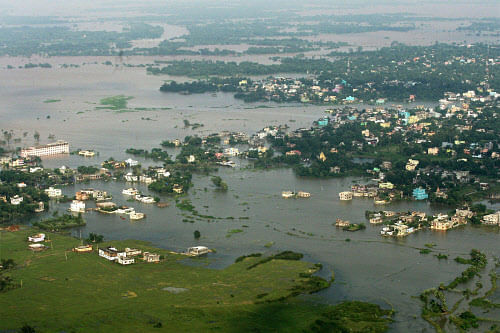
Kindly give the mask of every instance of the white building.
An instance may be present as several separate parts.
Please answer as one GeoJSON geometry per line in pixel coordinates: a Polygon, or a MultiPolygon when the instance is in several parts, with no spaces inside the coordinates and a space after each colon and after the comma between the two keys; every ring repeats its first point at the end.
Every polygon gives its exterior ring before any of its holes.
{"type": "Polygon", "coordinates": [[[133,256],[137,256],[141,254],[142,252],[142,251],[138,249],[130,248],[126,247],[128,248],[125,248],[125,252],[127,256],[131,257],[133,256]]]}
{"type": "Polygon", "coordinates": [[[446,214],[438,214],[435,218],[431,223],[431,227],[430,228],[434,230],[447,230],[452,228],[456,226],[456,224],[450,220],[448,215],[446,214]]]}
{"type": "Polygon", "coordinates": [[[123,252],[119,252],[116,248],[112,247],[106,247],[108,248],[99,249],[98,253],[99,255],[100,256],[108,260],[113,261],[117,260],[119,255],[123,253],[124,257],[125,255],[125,253],[123,252]]]}
{"type": "Polygon", "coordinates": [[[59,140],[57,142],[39,146],[35,147],[30,147],[26,149],[21,149],[21,157],[36,156],[46,156],[60,154],[69,154],[69,143],[65,141],[59,140]]]}
{"type": "Polygon", "coordinates": [[[23,203],[23,197],[18,195],[14,195],[16,196],[10,198],[10,201],[12,205],[19,205],[22,201],[23,203]]]}
{"type": "Polygon", "coordinates": [[[153,178],[148,176],[141,175],[139,178],[139,181],[147,184],[151,184],[153,182],[153,178]]]}
{"type": "Polygon", "coordinates": [[[207,247],[203,246],[194,246],[196,247],[191,247],[187,249],[187,254],[193,256],[197,256],[205,254],[210,252],[210,251],[207,247]]]}
{"type": "Polygon", "coordinates": [[[498,211],[495,213],[483,216],[482,220],[483,222],[483,224],[492,225],[499,225],[500,223],[500,211],[498,211]]]}
{"type": "Polygon", "coordinates": [[[19,158],[19,159],[12,160],[9,164],[10,167],[19,167],[24,165],[25,163],[24,159],[19,158]]]}
{"type": "Polygon", "coordinates": [[[138,180],[138,176],[133,175],[130,171],[129,173],[127,173],[124,177],[127,182],[137,182],[138,180]]]}
{"type": "Polygon", "coordinates": [[[10,157],[6,156],[0,156],[0,165],[9,164],[11,163],[12,159],[10,157]]]}
{"type": "Polygon", "coordinates": [[[237,156],[239,153],[239,149],[237,148],[229,147],[231,148],[226,148],[224,151],[224,155],[229,156],[237,156]]]}
{"type": "Polygon", "coordinates": [[[140,192],[135,188],[127,188],[129,189],[124,189],[122,190],[122,194],[127,195],[134,196],[138,194],[140,192]]]}
{"type": "Polygon", "coordinates": [[[345,201],[352,200],[353,196],[353,192],[349,191],[343,191],[345,192],[340,192],[339,195],[340,200],[345,201]]]}
{"type": "Polygon", "coordinates": [[[125,162],[127,165],[131,167],[136,166],[140,163],[139,162],[130,158],[126,160],[125,161],[125,162]]]}
{"type": "Polygon", "coordinates": [[[78,154],[81,156],[88,157],[92,157],[96,154],[95,153],[94,151],[85,150],[81,150],[83,151],[79,151],[78,154]]]}
{"type": "Polygon", "coordinates": [[[70,211],[73,212],[85,212],[85,202],[77,200],[73,200],[70,206],[70,211]]]}
{"type": "Polygon", "coordinates": [[[48,198],[61,197],[62,195],[62,190],[60,189],[56,189],[52,187],[49,187],[49,189],[45,189],[45,193],[50,197],[48,198]]]}
{"type": "Polygon", "coordinates": [[[159,262],[160,260],[160,255],[155,253],[145,252],[143,254],[143,260],[147,262],[159,262]]]}
{"type": "Polygon", "coordinates": [[[135,262],[134,258],[129,257],[125,256],[118,256],[117,262],[122,265],[129,265],[134,263],[135,262]]]}
{"type": "Polygon", "coordinates": [[[45,239],[45,235],[44,233],[41,233],[31,236],[28,237],[28,241],[31,242],[37,243],[38,242],[43,242],[45,239]]]}
{"type": "Polygon", "coordinates": [[[144,203],[154,203],[155,201],[154,197],[140,195],[136,195],[135,198],[138,201],[144,203]]]}

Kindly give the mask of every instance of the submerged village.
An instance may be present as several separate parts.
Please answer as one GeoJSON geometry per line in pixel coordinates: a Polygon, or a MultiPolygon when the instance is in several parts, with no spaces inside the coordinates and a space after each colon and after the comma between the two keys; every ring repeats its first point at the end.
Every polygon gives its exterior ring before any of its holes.
{"type": "MultiPolygon", "coordinates": [[[[148,217],[131,206],[118,206],[104,189],[81,189],[71,197],[62,195],[61,186],[98,180],[123,182],[122,195],[126,196],[128,202],[139,202],[164,208],[169,206],[168,202],[161,202],[159,195],[173,196],[179,209],[187,209],[199,215],[189,201],[183,198],[192,185],[192,173],[211,174],[219,167],[266,169],[290,166],[298,176],[319,178],[340,177],[354,175],[367,180],[338,193],[338,201],[372,200],[380,210],[365,212],[366,222],[380,226],[380,236],[406,236],[426,227],[441,233],[468,223],[500,226],[500,211],[493,211],[477,201],[500,199],[498,177],[500,158],[500,144],[498,140],[498,93],[491,91],[479,97],[473,91],[446,93],[435,108],[420,106],[378,105],[360,110],[347,102],[342,106],[325,110],[325,116],[314,122],[310,128],[289,129],[287,125],[269,126],[253,134],[227,131],[203,136],[188,136],[183,139],[164,140],[157,148],[146,149],[130,147],[126,152],[132,157],[122,161],[108,159],[96,166],[81,166],[73,170],[65,166],[55,169],[43,168],[43,157],[60,154],[73,154],[89,159],[95,158],[96,152],[88,147],[72,151],[67,140],[11,151],[11,133],[6,131],[0,172],[0,215],[2,223],[23,219],[49,210],[49,201],[67,202],[69,214],[33,223],[40,228],[51,231],[82,226],[86,212],[95,211],[101,214],[117,214],[123,219],[140,220],[148,217]],[[400,200],[428,201],[450,207],[453,213],[430,216],[418,211],[398,212],[383,209],[384,204],[400,200]],[[151,160],[158,165],[144,168],[135,159],[136,155],[151,160]],[[150,193],[142,194],[133,184],[145,184],[150,193]],[[174,157],[167,149],[177,150],[174,157]],[[88,201],[95,202],[89,208],[88,201]]],[[[365,228],[365,221],[348,221],[332,212],[332,225],[348,231],[356,231],[365,228]]],[[[293,189],[275,189],[285,200],[294,198],[314,200],[314,193],[293,189]]],[[[227,191],[227,184],[218,176],[211,177],[217,191],[227,191]]],[[[201,126],[184,121],[186,127],[201,126]]]]}
{"type": "Polygon", "coordinates": [[[58,2],[39,0],[30,3],[5,1],[0,18],[0,333],[89,332],[372,332],[500,333],[500,252],[500,24],[497,0],[456,2],[318,1],[257,2],[208,0],[182,1],[149,0],[138,2],[115,0],[58,2]]]}

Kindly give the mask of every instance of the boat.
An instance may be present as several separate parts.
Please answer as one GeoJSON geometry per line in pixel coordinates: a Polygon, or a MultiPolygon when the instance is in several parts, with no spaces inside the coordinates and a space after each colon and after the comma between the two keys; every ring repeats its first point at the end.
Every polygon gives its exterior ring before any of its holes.
{"type": "Polygon", "coordinates": [[[282,197],[285,198],[291,198],[295,196],[295,193],[291,191],[282,191],[282,197]]]}

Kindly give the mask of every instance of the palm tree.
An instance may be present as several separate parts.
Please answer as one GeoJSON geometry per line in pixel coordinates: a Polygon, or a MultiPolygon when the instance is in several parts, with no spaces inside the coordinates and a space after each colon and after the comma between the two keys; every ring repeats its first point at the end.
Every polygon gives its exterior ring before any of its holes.
{"type": "Polygon", "coordinates": [[[8,145],[10,145],[10,141],[12,138],[13,133],[12,130],[10,131],[5,130],[3,133],[4,137],[7,142],[8,145]]]}

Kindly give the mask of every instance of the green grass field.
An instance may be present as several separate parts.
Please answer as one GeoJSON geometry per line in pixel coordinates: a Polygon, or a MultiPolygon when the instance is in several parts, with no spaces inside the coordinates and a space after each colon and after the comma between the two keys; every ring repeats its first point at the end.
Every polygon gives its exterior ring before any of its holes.
{"type": "MultiPolygon", "coordinates": [[[[112,245],[119,248],[134,247],[162,254],[166,258],[158,264],[141,262],[128,266],[122,266],[99,257],[96,252],[81,254],[70,252],[73,247],[79,245],[78,239],[57,234],[49,234],[50,241],[45,242],[47,250],[34,253],[27,248],[27,236],[38,231],[33,229],[23,229],[17,232],[0,232],[0,259],[14,259],[17,265],[14,269],[4,270],[2,274],[11,276],[18,287],[0,294],[0,330],[17,330],[25,324],[35,327],[37,332],[145,332],[154,331],[177,332],[211,331],[228,332],[292,332],[308,330],[315,321],[328,313],[342,310],[337,307],[307,304],[292,297],[293,289],[308,292],[310,287],[308,275],[318,269],[313,264],[294,260],[272,260],[249,270],[246,268],[262,258],[248,258],[221,270],[189,265],[179,262],[187,260],[197,261],[203,265],[204,259],[191,259],[151,247],[148,243],[137,241],[108,242],[99,246],[112,245]],[[178,293],[168,292],[167,287],[187,289],[178,293]]],[[[354,311],[358,317],[366,309],[367,319],[354,321],[345,315],[334,320],[334,325],[348,325],[360,332],[369,327],[374,327],[373,332],[386,331],[388,313],[371,304],[359,303],[360,308],[354,311]],[[373,316],[379,311],[380,316],[373,316]]],[[[325,317],[326,322],[332,321],[325,317]]]]}

